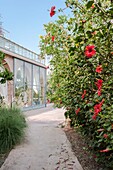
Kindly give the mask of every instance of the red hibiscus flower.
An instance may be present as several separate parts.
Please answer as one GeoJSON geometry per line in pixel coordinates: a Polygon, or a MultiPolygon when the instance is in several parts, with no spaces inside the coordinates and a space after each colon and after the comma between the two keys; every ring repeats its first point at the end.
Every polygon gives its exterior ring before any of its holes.
{"type": "Polygon", "coordinates": [[[96,120],[97,115],[95,113],[92,117],[93,120],[96,120]]]}
{"type": "Polygon", "coordinates": [[[104,80],[100,79],[95,83],[98,89],[101,89],[103,81],[104,80]]]}
{"type": "Polygon", "coordinates": [[[80,109],[79,107],[76,111],[75,109],[76,114],[77,116],[80,111],[80,109]]]}
{"type": "Polygon", "coordinates": [[[102,100],[98,105],[97,103],[94,107],[94,114],[99,114],[97,113],[101,112],[101,108],[104,101],[104,99],[102,99],[102,100]]]}
{"type": "Polygon", "coordinates": [[[62,101],[60,101],[60,104],[62,104],[62,101]]]}
{"type": "Polygon", "coordinates": [[[97,66],[96,71],[97,73],[101,73],[103,69],[102,70],[102,65],[98,65],[100,66],[97,66]]]}
{"type": "Polygon", "coordinates": [[[102,136],[107,139],[109,137],[107,136],[109,135],[105,134],[102,136]]]}
{"type": "Polygon", "coordinates": [[[91,7],[92,9],[95,8],[94,3],[91,7]]]}
{"type": "Polygon", "coordinates": [[[98,92],[98,96],[101,96],[101,89],[102,88],[98,89],[97,94],[98,92]]]}
{"type": "Polygon", "coordinates": [[[52,42],[53,40],[54,42],[55,36],[52,36],[51,40],[52,38],[52,42]]]}
{"type": "Polygon", "coordinates": [[[100,104],[96,104],[94,107],[94,114],[99,114],[97,113],[101,112],[101,105],[100,104]]]}
{"type": "Polygon", "coordinates": [[[101,108],[104,101],[104,98],[100,103],[95,105],[94,108],[94,116],[93,114],[92,119],[96,120],[96,116],[97,117],[99,112],[101,112],[102,108],[101,108]]]}
{"type": "Polygon", "coordinates": [[[86,24],[86,20],[82,20],[83,25],[85,22],[86,24]]]}
{"type": "Polygon", "coordinates": [[[97,155],[93,155],[93,158],[97,158],[97,155]]]}
{"type": "Polygon", "coordinates": [[[104,101],[104,99],[102,99],[102,100],[99,104],[101,107],[103,105],[104,101]]]}
{"type": "Polygon", "coordinates": [[[86,45],[85,52],[85,56],[88,58],[90,58],[96,54],[96,52],[94,48],[96,47],[93,45],[88,45],[87,47],[86,45]]]}
{"type": "Polygon", "coordinates": [[[100,150],[100,152],[109,152],[111,150],[107,148],[103,150],[100,150]]]}
{"type": "Polygon", "coordinates": [[[52,5],[50,12],[50,13],[51,18],[54,14],[55,16],[55,8],[57,7],[53,6],[52,5]]]}
{"type": "Polygon", "coordinates": [[[95,35],[98,33],[95,31],[90,34],[95,35]]]}
{"type": "Polygon", "coordinates": [[[82,98],[83,100],[86,94],[86,90],[85,89],[82,95],[82,98]]]}
{"type": "Polygon", "coordinates": [[[95,83],[98,89],[98,90],[97,92],[99,97],[101,94],[102,86],[103,80],[100,79],[96,82],[95,83]]]}

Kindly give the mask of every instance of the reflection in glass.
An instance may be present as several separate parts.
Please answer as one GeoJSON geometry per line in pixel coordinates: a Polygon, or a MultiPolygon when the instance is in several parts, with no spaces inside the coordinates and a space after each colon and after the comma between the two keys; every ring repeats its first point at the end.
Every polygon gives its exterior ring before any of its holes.
{"type": "Polygon", "coordinates": [[[34,65],[33,66],[33,85],[39,85],[39,67],[34,65]]]}
{"type": "Polygon", "coordinates": [[[34,65],[33,68],[33,107],[35,105],[39,105],[40,103],[39,99],[39,95],[40,91],[39,90],[40,86],[39,81],[39,67],[34,65]]]}
{"type": "Polygon", "coordinates": [[[45,86],[46,78],[45,80],[46,76],[45,78],[46,74],[44,73],[46,73],[44,68],[40,68],[40,96],[41,104],[44,104],[45,102],[45,86]]]}
{"type": "Polygon", "coordinates": [[[33,86],[33,106],[40,105],[39,92],[39,86],[33,86]]]}
{"type": "Polygon", "coordinates": [[[24,84],[24,88],[27,96],[27,100],[28,101],[24,102],[24,104],[26,107],[28,106],[31,106],[32,102],[32,65],[29,63],[25,62],[25,73],[24,84]]]}
{"type": "Polygon", "coordinates": [[[23,107],[38,107],[45,104],[45,93],[46,79],[46,73],[45,69],[35,65],[33,65],[27,62],[17,59],[15,59],[15,75],[14,79],[15,85],[15,101],[18,106],[23,107]]]}
{"type": "Polygon", "coordinates": [[[20,60],[16,59],[15,60],[15,101],[17,105],[22,106],[23,106],[23,99],[24,85],[24,73],[23,75],[24,71],[24,67],[23,66],[24,62],[20,60]]]}

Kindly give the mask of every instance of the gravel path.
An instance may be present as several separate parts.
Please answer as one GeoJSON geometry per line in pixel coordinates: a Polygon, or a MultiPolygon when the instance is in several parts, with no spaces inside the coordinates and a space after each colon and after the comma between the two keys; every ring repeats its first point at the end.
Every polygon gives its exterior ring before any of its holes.
{"type": "Polygon", "coordinates": [[[28,128],[26,134],[26,138],[23,144],[22,144],[11,151],[8,157],[1,168],[0,169],[3,170],[83,170],[77,159],[72,152],[70,144],[65,134],[61,128],[59,126],[63,121],[64,123],[64,110],[62,109],[55,109],[50,105],[46,108],[35,110],[25,112],[26,117],[28,124],[28,128]]]}

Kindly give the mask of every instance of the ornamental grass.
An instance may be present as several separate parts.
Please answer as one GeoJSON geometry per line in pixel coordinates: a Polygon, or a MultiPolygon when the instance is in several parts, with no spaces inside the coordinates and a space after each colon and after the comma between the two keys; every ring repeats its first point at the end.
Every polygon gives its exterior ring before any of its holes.
{"type": "Polygon", "coordinates": [[[23,115],[21,110],[17,108],[0,108],[0,154],[3,153],[9,152],[13,147],[21,142],[24,137],[25,131],[25,127],[27,126],[24,115],[23,115]]]}

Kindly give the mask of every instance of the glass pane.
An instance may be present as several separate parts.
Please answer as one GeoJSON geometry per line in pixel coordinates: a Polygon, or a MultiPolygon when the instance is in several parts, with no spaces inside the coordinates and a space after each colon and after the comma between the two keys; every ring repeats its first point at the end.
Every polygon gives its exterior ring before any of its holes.
{"type": "Polygon", "coordinates": [[[3,84],[0,84],[0,105],[4,103],[4,104],[8,104],[8,100],[7,87],[7,83],[3,84]]]}
{"type": "Polygon", "coordinates": [[[15,101],[17,105],[22,106],[23,106],[23,99],[24,85],[24,72],[23,61],[16,59],[15,60],[15,78],[14,76],[15,80],[15,101]]]}
{"type": "Polygon", "coordinates": [[[40,94],[39,87],[39,86],[33,86],[33,106],[40,105],[39,92],[40,94]]]}
{"type": "Polygon", "coordinates": [[[25,107],[30,106],[32,103],[32,65],[29,63],[25,62],[25,74],[24,83],[24,87],[26,95],[26,99],[27,98],[25,102],[24,100],[24,103],[25,107]]]}
{"type": "Polygon", "coordinates": [[[44,104],[45,100],[45,93],[46,79],[46,72],[44,68],[40,68],[40,98],[41,104],[44,104]]]}
{"type": "Polygon", "coordinates": [[[25,62],[25,85],[27,86],[32,84],[32,65],[29,63],[25,62]]]}
{"type": "Polygon", "coordinates": [[[41,85],[40,92],[40,104],[44,104],[45,100],[45,88],[42,86],[41,85]]]}
{"type": "Polygon", "coordinates": [[[32,102],[32,96],[31,98],[32,94],[32,90],[31,86],[28,85],[26,89],[26,86],[25,88],[21,95],[22,95],[23,108],[24,107],[26,107],[31,106],[32,102]]]}
{"type": "Polygon", "coordinates": [[[23,61],[16,59],[15,60],[15,84],[16,88],[23,87],[24,83],[24,74],[23,61]]]}
{"type": "Polygon", "coordinates": [[[45,77],[46,73],[46,72],[44,68],[40,68],[40,82],[41,86],[45,86],[46,80],[45,78],[47,77],[45,77]]]}
{"type": "Polygon", "coordinates": [[[33,85],[36,85],[34,86],[39,85],[39,67],[34,65],[33,66],[33,85]]]}
{"type": "Polygon", "coordinates": [[[40,94],[40,90],[39,77],[39,67],[34,65],[33,66],[33,106],[41,104],[40,103],[39,97],[40,95],[39,92],[40,94]]]}

